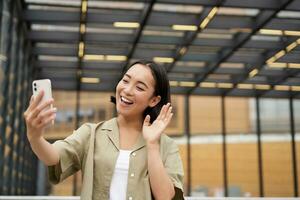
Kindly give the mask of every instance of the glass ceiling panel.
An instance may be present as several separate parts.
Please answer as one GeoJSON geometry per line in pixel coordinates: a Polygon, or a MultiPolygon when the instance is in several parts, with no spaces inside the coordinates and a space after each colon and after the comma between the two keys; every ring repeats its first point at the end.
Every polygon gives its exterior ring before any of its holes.
{"type": "Polygon", "coordinates": [[[28,8],[28,10],[40,10],[55,11],[73,12],[78,12],[79,10],[80,12],[79,7],[68,7],[54,6],[38,5],[29,5],[28,8]]]}
{"type": "Polygon", "coordinates": [[[217,13],[217,14],[222,15],[228,15],[245,16],[256,16],[259,12],[259,10],[258,9],[254,9],[246,8],[247,9],[239,8],[222,7],[220,7],[217,13]]]}
{"type": "Polygon", "coordinates": [[[64,56],[53,56],[43,55],[39,55],[38,58],[38,60],[43,61],[67,61],[71,62],[74,61],[78,61],[78,57],[64,56]]]}
{"type": "Polygon", "coordinates": [[[135,10],[141,10],[144,8],[145,4],[146,3],[138,2],[133,2],[115,1],[91,1],[89,0],[88,3],[88,7],[95,8],[115,9],[135,10]]]}
{"type": "Polygon", "coordinates": [[[220,64],[219,67],[224,68],[236,68],[241,69],[245,67],[245,64],[243,63],[236,63],[224,62],[220,64]]]}
{"type": "Polygon", "coordinates": [[[289,18],[300,19],[300,12],[292,11],[280,11],[277,15],[278,18],[289,18]]]}
{"type": "Polygon", "coordinates": [[[154,11],[172,12],[178,13],[182,13],[199,14],[203,9],[203,7],[201,6],[190,5],[186,5],[174,4],[176,5],[168,4],[156,3],[153,8],[154,11]]]}
{"type": "Polygon", "coordinates": [[[80,6],[81,4],[81,0],[63,0],[65,1],[57,0],[25,0],[25,3],[30,4],[30,3],[35,4],[39,4],[54,5],[71,6],[80,6]]]}
{"type": "Polygon", "coordinates": [[[30,28],[32,29],[30,30],[43,31],[56,31],[73,32],[77,32],[79,31],[79,27],[74,26],[58,25],[49,25],[35,24],[31,24],[30,28]]]}
{"type": "Polygon", "coordinates": [[[180,61],[176,62],[175,66],[186,67],[203,67],[205,66],[205,62],[188,61],[187,61],[180,61]]]}

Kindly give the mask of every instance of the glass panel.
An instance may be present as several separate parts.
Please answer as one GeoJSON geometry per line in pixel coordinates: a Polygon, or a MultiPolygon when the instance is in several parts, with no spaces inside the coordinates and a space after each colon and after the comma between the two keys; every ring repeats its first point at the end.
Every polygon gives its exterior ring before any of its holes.
{"type": "Polygon", "coordinates": [[[223,189],[223,169],[222,160],[221,129],[221,102],[219,97],[202,97],[190,96],[190,120],[192,137],[191,140],[191,185],[192,196],[224,196],[223,189]]]}
{"type": "Polygon", "coordinates": [[[222,125],[221,116],[221,98],[219,97],[203,97],[191,96],[190,99],[190,107],[191,133],[194,134],[220,134],[221,132],[221,123],[222,125]]]}
{"type": "Polygon", "coordinates": [[[289,104],[288,100],[274,99],[260,99],[261,117],[262,143],[263,166],[264,186],[264,193],[266,197],[293,197],[293,183],[291,149],[291,141],[289,125],[289,104]]]}
{"type": "Polygon", "coordinates": [[[227,148],[228,190],[228,195],[232,197],[252,196],[259,197],[258,178],[258,168],[257,145],[257,139],[255,127],[255,107],[253,99],[243,98],[225,98],[226,120],[226,131],[227,135],[226,140],[227,144],[227,148]]]}
{"type": "Polygon", "coordinates": [[[168,127],[165,132],[167,134],[171,136],[178,135],[183,135],[184,131],[184,120],[182,120],[184,117],[184,96],[180,95],[172,95],[171,97],[172,109],[173,113],[174,113],[171,121],[168,127]]]}
{"type": "Polygon", "coordinates": [[[295,140],[296,138],[296,153],[297,163],[298,187],[298,193],[300,190],[300,183],[299,185],[300,177],[300,151],[299,153],[300,147],[300,101],[298,98],[297,100],[293,100],[294,112],[295,131],[296,135],[295,140]]]}

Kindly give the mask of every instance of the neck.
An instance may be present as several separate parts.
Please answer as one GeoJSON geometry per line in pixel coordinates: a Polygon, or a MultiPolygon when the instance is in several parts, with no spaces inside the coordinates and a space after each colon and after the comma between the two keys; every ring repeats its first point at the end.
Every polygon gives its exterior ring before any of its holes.
{"type": "Polygon", "coordinates": [[[140,132],[142,131],[143,121],[144,120],[140,117],[125,117],[121,115],[118,115],[117,120],[118,123],[120,127],[126,127],[126,129],[129,129],[134,130],[140,132]]]}

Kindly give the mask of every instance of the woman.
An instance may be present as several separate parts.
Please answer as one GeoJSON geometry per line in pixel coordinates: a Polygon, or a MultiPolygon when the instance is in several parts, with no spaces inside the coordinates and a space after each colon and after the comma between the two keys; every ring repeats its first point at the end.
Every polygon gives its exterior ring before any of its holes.
{"type": "Polygon", "coordinates": [[[49,176],[52,183],[57,183],[79,170],[82,170],[83,181],[81,195],[81,199],[85,200],[98,199],[123,200],[173,199],[182,199],[182,192],[183,170],[178,148],[172,139],[163,134],[173,115],[170,103],[170,92],[169,82],[165,70],[152,62],[138,61],[129,67],[116,87],[116,103],[117,117],[107,121],[96,124],[85,123],[71,135],[64,140],[57,141],[53,144],[48,143],[43,137],[46,126],[54,120],[56,115],[56,108],[43,111],[46,107],[53,103],[53,99],[40,105],[43,91],[37,97],[31,99],[29,107],[24,114],[27,127],[27,137],[35,154],[49,167],[49,176]]]}

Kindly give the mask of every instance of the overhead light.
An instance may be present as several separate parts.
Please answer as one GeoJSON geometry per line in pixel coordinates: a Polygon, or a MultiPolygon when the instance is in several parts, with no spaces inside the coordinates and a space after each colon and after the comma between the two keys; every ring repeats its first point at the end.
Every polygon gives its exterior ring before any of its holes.
{"type": "Polygon", "coordinates": [[[197,84],[194,82],[184,81],[180,81],[182,82],[179,82],[179,86],[184,87],[193,87],[197,84]]]}
{"type": "Polygon", "coordinates": [[[205,19],[204,19],[200,25],[200,28],[203,29],[207,26],[210,21],[215,15],[217,12],[219,8],[218,7],[214,7],[209,13],[205,19]]]}
{"type": "Polygon", "coordinates": [[[182,47],[179,52],[181,54],[179,55],[184,55],[187,51],[187,47],[182,47]]]}
{"type": "Polygon", "coordinates": [[[283,31],[281,30],[267,29],[260,29],[259,32],[260,34],[273,35],[283,35],[283,31]]]}
{"type": "Polygon", "coordinates": [[[272,62],[274,63],[269,63],[268,65],[269,67],[278,68],[285,68],[289,65],[287,63],[277,62],[272,62]]]}
{"type": "Polygon", "coordinates": [[[85,60],[94,61],[101,61],[105,59],[105,56],[103,55],[84,55],[83,59],[85,60]]]}
{"type": "Polygon", "coordinates": [[[197,26],[191,25],[173,25],[172,28],[173,30],[184,31],[196,31],[197,30],[197,26]]]}
{"type": "Polygon", "coordinates": [[[299,69],[300,67],[300,63],[288,63],[288,68],[295,68],[299,69]]]}
{"type": "Polygon", "coordinates": [[[205,28],[209,22],[210,20],[211,19],[205,18],[200,25],[201,30],[202,29],[206,29],[205,28]]]}
{"type": "Polygon", "coordinates": [[[177,87],[179,85],[178,81],[169,81],[170,86],[175,87],[177,87]]]}
{"type": "Polygon", "coordinates": [[[83,57],[84,53],[84,42],[80,42],[79,45],[79,50],[78,55],[79,57],[83,57]]]}
{"type": "Polygon", "coordinates": [[[289,91],[290,90],[290,86],[284,85],[277,85],[273,88],[276,90],[281,91],[289,91]]]}
{"type": "Polygon", "coordinates": [[[239,84],[238,83],[237,88],[242,89],[253,89],[253,85],[251,84],[239,84]]]}
{"type": "Polygon", "coordinates": [[[126,61],[127,60],[127,56],[119,55],[106,55],[105,58],[107,61],[126,61]]]}
{"type": "Polygon", "coordinates": [[[210,82],[202,82],[198,85],[201,87],[208,88],[215,88],[216,87],[216,83],[210,82]]]}
{"type": "Polygon", "coordinates": [[[296,40],[297,44],[300,44],[300,38],[298,40],[297,38],[297,42],[296,40]]]}
{"type": "Polygon", "coordinates": [[[285,36],[286,35],[293,36],[300,36],[300,31],[289,31],[288,30],[284,31],[285,36]]]}
{"type": "Polygon", "coordinates": [[[86,28],[85,24],[81,24],[80,27],[80,33],[83,34],[86,32],[86,28]]]}
{"type": "Polygon", "coordinates": [[[231,83],[217,83],[217,87],[222,88],[233,88],[233,84],[231,83]]]}
{"type": "Polygon", "coordinates": [[[297,42],[294,42],[292,43],[286,47],[286,51],[289,52],[296,47],[297,47],[297,42]]]}
{"type": "Polygon", "coordinates": [[[251,77],[251,78],[255,76],[258,72],[258,69],[254,69],[249,73],[249,77],[251,77]]]}
{"type": "Polygon", "coordinates": [[[87,1],[82,1],[81,8],[82,13],[86,13],[87,11],[87,1]]]}
{"type": "Polygon", "coordinates": [[[276,59],[273,55],[272,57],[267,60],[266,63],[269,65],[277,60],[276,59]]]}
{"type": "Polygon", "coordinates": [[[214,7],[210,12],[207,17],[207,18],[212,19],[214,17],[218,10],[218,7],[214,7]]]}
{"type": "Polygon", "coordinates": [[[277,59],[278,59],[285,55],[287,53],[283,50],[280,51],[273,56],[277,59]]]}
{"type": "Polygon", "coordinates": [[[165,63],[172,63],[174,60],[174,58],[168,57],[155,57],[153,58],[154,62],[165,63]]]}
{"type": "Polygon", "coordinates": [[[255,89],[264,90],[268,90],[272,87],[270,85],[260,84],[255,84],[255,89]]]}
{"type": "Polygon", "coordinates": [[[84,77],[82,77],[81,80],[82,83],[99,83],[100,81],[100,79],[98,78],[84,77]]]}
{"type": "Polygon", "coordinates": [[[294,91],[300,91],[300,86],[291,86],[291,90],[294,91]]]}
{"type": "Polygon", "coordinates": [[[135,22],[114,22],[114,24],[112,24],[116,27],[121,28],[139,28],[140,24],[135,22]]]}

